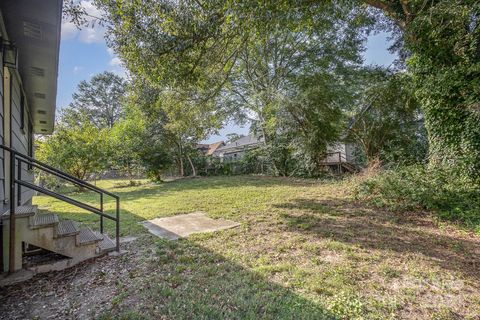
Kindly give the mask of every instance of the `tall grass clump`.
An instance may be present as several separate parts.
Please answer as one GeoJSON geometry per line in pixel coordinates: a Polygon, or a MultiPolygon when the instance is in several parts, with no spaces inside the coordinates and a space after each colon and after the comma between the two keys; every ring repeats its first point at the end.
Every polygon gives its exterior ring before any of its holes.
{"type": "Polygon", "coordinates": [[[404,211],[427,210],[432,212],[438,217],[443,220],[453,221],[480,234],[480,186],[473,181],[450,168],[429,168],[423,165],[412,165],[406,167],[384,170],[379,170],[359,180],[354,186],[354,194],[357,199],[367,200],[377,206],[404,211]]]}

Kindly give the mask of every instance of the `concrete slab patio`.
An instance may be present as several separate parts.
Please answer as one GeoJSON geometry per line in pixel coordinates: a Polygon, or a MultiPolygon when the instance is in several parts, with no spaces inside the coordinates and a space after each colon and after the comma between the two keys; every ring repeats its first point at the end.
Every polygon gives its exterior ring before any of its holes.
{"type": "Polygon", "coordinates": [[[211,232],[233,228],[239,226],[241,223],[223,219],[213,219],[209,217],[203,212],[194,212],[192,213],[179,215],[170,217],[160,218],[140,222],[149,232],[159,237],[171,240],[176,240],[180,238],[188,237],[189,235],[194,233],[211,232]]]}

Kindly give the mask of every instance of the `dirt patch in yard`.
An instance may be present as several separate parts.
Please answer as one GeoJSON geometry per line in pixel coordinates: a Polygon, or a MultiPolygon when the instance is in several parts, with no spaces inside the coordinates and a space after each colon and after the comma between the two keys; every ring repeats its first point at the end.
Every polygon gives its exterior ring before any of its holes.
{"type": "Polygon", "coordinates": [[[132,267],[131,262],[136,261],[141,253],[131,249],[133,244],[129,243],[121,246],[130,251],[123,256],[117,257],[106,256],[88,261],[66,270],[38,275],[31,280],[4,288],[0,288],[0,298],[2,302],[0,306],[0,319],[49,319],[53,318],[70,319],[88,319],[95,318],[110,305],[115,296],[119,294],[119,283],[128,283],[129,273],[132,267]]]}

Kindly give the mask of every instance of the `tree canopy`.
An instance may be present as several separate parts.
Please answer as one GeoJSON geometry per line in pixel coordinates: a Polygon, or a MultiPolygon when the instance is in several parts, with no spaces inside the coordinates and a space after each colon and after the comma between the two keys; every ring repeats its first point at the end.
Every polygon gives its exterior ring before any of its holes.
{"type": "Polygon", "coordinates": [[[125,80],[119,76],[111,72],[105,71],[105,72],[95,75],[88,81],[83,80],[79,84],[77,90],[72,96],[73,100],[68,107],[63,110],[63,121],[77,122],[82,120],[82,117],[86,117],[98,128],[112,128],[115,123],[124,116],[124,111],[122,107],[122,100],[125,94],[127,84],[125,80]]]}
{"type": "Polygon", "coordinates": [[[223,1],[147,1],[140,7],[134,2],[120,4],[114,1],[96,0],[97,4],[106,12],[106,19],[111,23],[108,35],[109,43],[121,56],[129,70],[153,84],[183,91],[191,91],[196,98],[207,99],[220,94],[239,66],[246,49],[251,51],[255,44],[275,35],[276,30],[284,28],[296,34],[304,32],[328,36],[326,29],[331,28],[335,46],[325,46],[326,51],[334,49],[334,55],[342,52],[348,55],[358,53],[350,47],[338,45],[339,40],[343,43],[361,42],[364,37],[362,31],[374,26],[374,20],[381,21],[375,26],[381,30],[393,30],[398,40],[396,45],[407,57],[406,64],[415,84],[415,94],[420,100],[426,123],[430,148],[430,159],[432,164],[451,161],[458,162],[472,178],[480,176],[479,161],[478,101],[479,29],[478,25],[479,5],[475,0],[425,2],[412,0],[312,1],[243,1],[239,2],[223,1]],[[380,10],[385,19],[373,8],[380,10]]]}

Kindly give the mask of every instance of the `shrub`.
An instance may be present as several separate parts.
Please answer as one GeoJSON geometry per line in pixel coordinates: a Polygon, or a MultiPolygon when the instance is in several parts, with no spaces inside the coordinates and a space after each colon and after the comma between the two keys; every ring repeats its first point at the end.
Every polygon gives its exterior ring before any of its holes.
{"type": "Polygon", "coordinates": [[[440,168],[430,169],[422,165],[411,166],[378,172],[368,177],[356,184],[354,191],[356,198],[367,199],[376,205],[398,210],[413,210],[424,209],[432,211],[441,219],[458,222],[480,234],[480,188],[474,181],[462,175],[454,169],[448,168],[440,168]]]}

